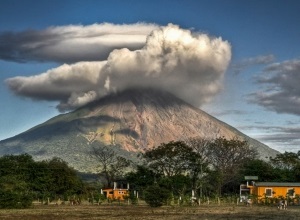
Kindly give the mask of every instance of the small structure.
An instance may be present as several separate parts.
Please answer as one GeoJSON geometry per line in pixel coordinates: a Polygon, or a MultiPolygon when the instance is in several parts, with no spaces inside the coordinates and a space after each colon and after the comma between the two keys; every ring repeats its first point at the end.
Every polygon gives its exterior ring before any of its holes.
{"type": "Polygon", "coordinates": [[[103,193],[107,199],[114,200],[123,200],[127,197],[125,196],[129,196],[129,183],[124,181],[117,181],[113,183],[113,188],[107,188],[102,190],[103,193]]]}
{"type": "MultiPolygon", "coordinates": [[[[253,195],[253,191],[252,190],[255,183],[254,181],[258,180],[258,176],[245,176],[246,184],[241,184],[240,187],[240,202],[245,202],[243,203],[248,204],[250,201],[250,195],[253,195]]],[[[252,200],[251,203],[253,202],[252,200]]]]}
{"type": "Polygon", "coordinates": [[[278,197],[290,198],[291,199],[295,198],[296,194],[300,195],[300,183],[292,182],[257,182],[252,188],[252,194],[256,195],[260,197],[260,196],[269,198],[278,197]]]}
{"type": "Polygon", "coordinates": [[[300,183],[296,182],[258,182],[250,181],[252,182],[247,181],[247,184],[241,184],[240,187],[240,195],[241,201],[245,201],[245,202],[252,196],[257,199],[258,203],[262,202],[266,202],[266,200],[270,200],[272,202],[277,202],[283,199],[285,200],[289,200],[290,202],[294,203],[297,196],[296,195],[300,196],[300,183]]]}

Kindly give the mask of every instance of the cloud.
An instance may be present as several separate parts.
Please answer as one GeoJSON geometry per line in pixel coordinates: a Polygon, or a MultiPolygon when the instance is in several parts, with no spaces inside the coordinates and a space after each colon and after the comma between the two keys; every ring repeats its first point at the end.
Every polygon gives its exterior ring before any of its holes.
{"type": "Polygon", "coordinates": [[[96,24],[84,26],[82,25],[74,25],[50,27],[43,30],[28,30],[20,32],[0,32],[0,59],[10,61],[22,62],[35,61],[54,61],[60,63],[72,63],[82,61],[93,61],[106,60],[108,56],[113,49],[127,48],[131,50],[141,49],[145,43],[147,35],[159,26],[153,24],[141,23],[122,25],[107,23],[102,23],[100,24],[96,24]]]}
{"type": "Polygon", "coordinates": [[[278,133],[274,133],[272,134],[258,135],[253,138],[255,138],[260,141],[263,142],[274,149],[276,149],[282,152],[286,151],[289,152],[297,152],[299,151],[299,147],[300,141],[299,134],[278,133]],[[280,148],[278,147],[281,146],[280,148]]]}
{"type": "Polygon", "coordinates": [[[271,55],[262,55],[241,60],[241,61],[231,65],[231,67],[230,67],[234,74],[237,75],[244,71],[245,70],[253,66],[259,65],[268,64],[272,63],[275,59],[274,55],[270,54],[271,55]]]}
{"type": "Polygon", "coordinates": [[[37,100],[60,101],[58,108],[62,111],[66,110],[70,107],[75,108],[94,100],[96,98],[96,94],[102,95],[106,94],[103,87],[102,91],[98,84],[99,73],[101,69],[107,62],[103,61],[101,62],[80,62],[71,65],[65,64],[53,69],[51,69],[46,72],[39,75],[31,76],[28,77],[20,76],[8,79],[5,81],[9,88],[17,95],[31,98],[37,100]]]}
{"type": "Polygon", "coordinates": [[[274,111],[278,113],[285,113],[297,115],[300,115],[300,89],[299,85],[300,79],[300,60],[289,60],[284,62],[278,63],[274,63],[269,65],[265,68],[260,76],[256,78],[256,83],[264,87],[264,89],[260,91],[253,93],[249,95],[249,102],[257,104],[269,110],[274,111]]]}
{"type": "Polygon", "coordinates": [[[234,110],[226,110],[211,112],[212,115],[220,117],[220,116],[231,115],[248,115],[249,113],[250,112],[240,110],[236,110],[232,109],[234,110]]]}
{"type": "Polygon", "coordinates": [[[256,139],[270,146],[275,149],[282,151],[290,151],[296,152],[299,150],[300,138],[300,127],[282,126],[272,126],[262,125],[258,125],[256,126],[240,126],[239,128],[240,130],[255,131],[256,134],[251,136],[256,139]],[[281,146],[280,148],[277,146],[281,146]]]}
{"type": "Polygon", "coordinates": [[[27,77],[15,77],[6,80],[7,85],[15,94],[35,99],[56,100],[60,102],[58,109],[62,111],[73,109],[100,98],[109,92],[120,91],[130,88],[137,87],[150,87],[168,91],[194,105],[199,106],[211,100],[222,88],[223,77],[231,58],[231,48],[229,43],[219,38],[211,37],[205,34],[197,33],[193,33],[189,30],[180,29],[177,25],[169,24],[168,26],[160,27],[153,31],[148,36],[145,45],[141,49],[132,51],[127,48],[113,50],[109,55],[107,61],[97,62],[81,62],[70,65],[65,64],[57,68],[48,71],[39,75],[27,77]]]}

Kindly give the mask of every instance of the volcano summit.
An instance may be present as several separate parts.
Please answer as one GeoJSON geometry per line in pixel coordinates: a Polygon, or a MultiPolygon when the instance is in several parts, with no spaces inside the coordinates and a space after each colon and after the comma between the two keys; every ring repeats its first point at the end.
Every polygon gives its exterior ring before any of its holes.
{"type": "Polygon", "coordinates": [[[90,156],[91,148],[95,145],[100,146],[109,145],[115,149],[120,155],[129,159],[134,158],[136,154],[152,148],[162,143],[179,140],[185,140],[196,137],[212,139],[220,137],[224,137],[227,139],[237,138],[248,141],[251,147],[256,148],[261,158],[275,156],[278,152],[259,142],[243,134],[236,129],[200,110],[167,92],[149,89],[132,89],[108,95],[101,99],[69,113],[59,115],[29,130],[14,137],[4,140],[0,142],[0,155],[28,153],[38,160],[47,159],[54,157],[59,157],[69,163],[69,165],[80,171],[94,171],[97,164],[93,160],[90,156]]]}

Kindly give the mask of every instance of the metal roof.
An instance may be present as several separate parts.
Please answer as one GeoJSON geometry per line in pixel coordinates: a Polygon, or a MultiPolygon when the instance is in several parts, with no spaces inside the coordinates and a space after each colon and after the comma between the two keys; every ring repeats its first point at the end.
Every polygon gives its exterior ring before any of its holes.
{"type": "Polygon", "coordinates": [[[296,186],[300,187],[300,182],[255,182],[255,186],[270,186],[285,187],[298,187],[296,186]]]}

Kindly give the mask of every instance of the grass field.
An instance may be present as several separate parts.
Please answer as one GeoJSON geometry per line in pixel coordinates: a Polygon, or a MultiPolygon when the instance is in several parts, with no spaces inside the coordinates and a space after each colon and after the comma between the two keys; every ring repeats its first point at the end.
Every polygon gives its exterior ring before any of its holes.
{"type": "Polygon", "coordinates": [[[30,209],[8,209],[0,210],[0,219],[19,220],[39,220],[66,219],[70,220],[85,219],[103,219],[134,220],[138,219],[155,220],[163,219],[172,220],[178,220],[182,219],[186,220],[193,219],[213,220],[220,219],[226,219],[230,220],[243,219],[251,220],[258,219],[293,220],[300,220],[300,206],[291,206],[286,210],[279,210],[274,206],[255,206],[249,207],[245,206],[225,205],[208,205],[189,207],[169,207],[151,208],[145,205],[132,206],[122,205],[114,205],[79,205],[75,206],[63,205],[58,206],[54,205],[36,205],[30,209]]]}

